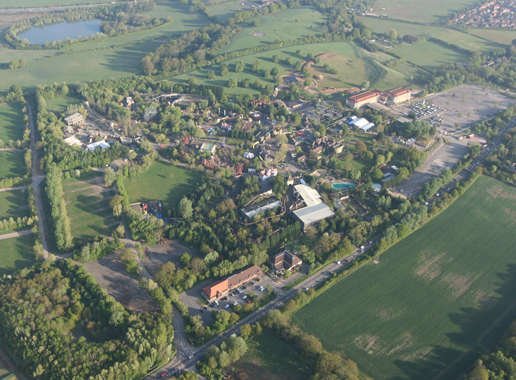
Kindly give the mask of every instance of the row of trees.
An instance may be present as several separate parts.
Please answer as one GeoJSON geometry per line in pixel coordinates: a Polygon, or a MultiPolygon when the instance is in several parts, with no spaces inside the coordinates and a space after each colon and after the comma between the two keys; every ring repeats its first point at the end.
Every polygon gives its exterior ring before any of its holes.
{"type": "Polygon", "coordinates": [[[67,213],[62,184],[62,171],[56,166],[51,166],[47,171],[45,190],[51,207],[51,214],[54,230],[54,235],[57,247],[61,251],[65,251],[71,249],[73,245],[73,237],[71,231],[71,227],[70,220],[67,213]]]}

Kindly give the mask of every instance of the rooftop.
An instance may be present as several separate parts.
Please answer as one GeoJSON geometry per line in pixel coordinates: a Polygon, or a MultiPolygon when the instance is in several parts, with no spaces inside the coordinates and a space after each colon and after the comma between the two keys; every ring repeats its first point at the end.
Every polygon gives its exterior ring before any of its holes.
{"type": "Polygon", "coordinates": [[[301,185],[295,185],[294,187],[295,189],[299,194],[305,203],[308,207],[322,203],[322,201],[319,193],[314,189],[313,190],[310,186],[299,184],[301,185]]]}
{"type": "Polygon", "coordinates": [[[322,202],[317,204],[303,208],[293,212],[305,225],[307,225],[332,216],[336,214],[326,205],[322,202]]]}

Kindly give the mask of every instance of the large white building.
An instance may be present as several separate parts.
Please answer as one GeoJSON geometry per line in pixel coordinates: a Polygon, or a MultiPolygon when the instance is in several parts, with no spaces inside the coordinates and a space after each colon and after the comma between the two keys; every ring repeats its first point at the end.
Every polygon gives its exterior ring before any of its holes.
{"type": "Polygon", "coordinates": [[[299,196],[305,204],[305,206],[293,212],[295,216],[302,224],[304,230],[308,229],[312,225],[317,223],[324,219],[335,216],[335,214],[332,209],[323,203],[319,193],[314,189],[309,186],[301,184],[294,186],[294,195],[299,196]]]}

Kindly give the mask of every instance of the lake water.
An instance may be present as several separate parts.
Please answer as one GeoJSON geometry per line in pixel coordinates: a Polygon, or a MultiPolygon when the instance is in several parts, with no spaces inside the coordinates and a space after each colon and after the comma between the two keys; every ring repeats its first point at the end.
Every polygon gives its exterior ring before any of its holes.
{"type": "Polygon", "coordinates": [[[356,184],[350,183],[333,183],[332,185],[333,189],[338,190],[342,189],[353,188],[357,186],[356,184]]]}
{"type": "Polygon", "coordinates": [[[18,35],[22,41],[25,37],[32,44],[43,44],[48,41],[50,42],[62,40],[69,38],[74,39],[80,36],[87,37],[93,34],[100,32],[100,28],[101,20],[97,20],[88,20],[76,22],[67,22],[46,26],[34,27],[18,35]]]}

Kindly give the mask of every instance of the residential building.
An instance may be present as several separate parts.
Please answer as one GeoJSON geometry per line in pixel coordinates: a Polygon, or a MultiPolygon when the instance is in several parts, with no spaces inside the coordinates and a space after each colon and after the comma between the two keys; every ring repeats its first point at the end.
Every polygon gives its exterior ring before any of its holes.
{"type": "Polygon", "coordinates": [[[241,209],[242,213],[249,219],[250,219],[261,212],[264,212],[268,210],[277,208],[281,206],[280,200],[276,197],[272,197],[247,207],[241,209]]]}
{"type": "Polygon", "coordinates": [[[284,250],[284,251],[273,256],[269,258],[269,263],[272,269],[278,271],[285,270],[289,270],[292,272],[299,270],[302,266],[302,260],[297,256],[288,250],[284,250]]]}
{"type": "Polygon", "coordinates": [[[223,280],[217,281],[203,288],[203,296],[210,302],[226,295],[232,290],[254,279],[263,275],[263,269],[256,265],[253,266],[243,271],[233,275],[223,280]]]}
{"type": "Polygon", "coordinates": [[[262,181],[264,181],[272,177],[273,177],[277,176],[278,172],[278,171],[276,168],[270,167],[269,168],[261,170],[259,174],[259,179],[262,181]]]}
{"type": "Polygon", "coordinates": [[[68,116],[64,118],[64,120],[67,124],[68,126],[72,126],[80,124],[82,124],[84,120],[83,115],[79,113],[75,113],[73,114],[68,116]]]}

